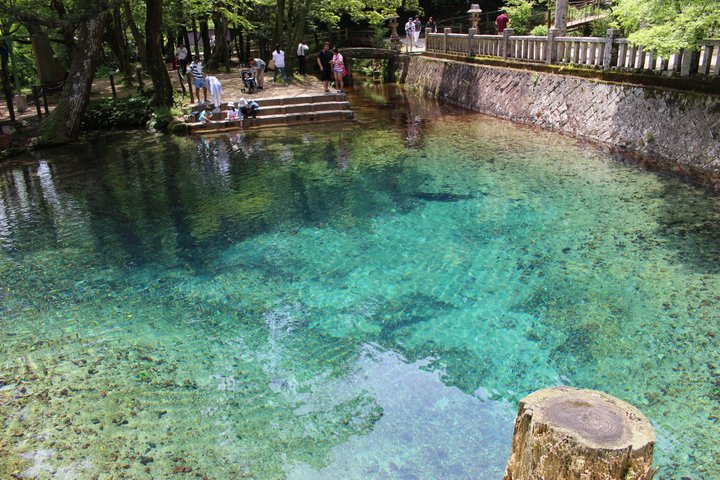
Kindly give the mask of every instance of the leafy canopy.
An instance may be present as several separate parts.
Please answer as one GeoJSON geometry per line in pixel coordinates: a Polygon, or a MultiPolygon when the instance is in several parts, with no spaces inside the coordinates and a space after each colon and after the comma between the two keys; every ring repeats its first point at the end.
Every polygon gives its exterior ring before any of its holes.
{"type": "Polygon", "coordinates": [[[668,55],[682,49],[698,49],[703,39],[720,35],[720,1],[716,0],[615,0],[613,13],[618,23],[628,35],[629,40],[634,44],[641,45],[648,49],[656,50],[659,55],[668,55]]]}
{"type": "Polygon", "coordinates": [[[542,14],[538,16],[533,11],[535,7],[546,3],[545,0],[507,0],[505,3],[505,9],[511,21],[511,27],[516,35],[523,35],[528,33],[534,24],[538,24],[542,19],[542,14]]]}

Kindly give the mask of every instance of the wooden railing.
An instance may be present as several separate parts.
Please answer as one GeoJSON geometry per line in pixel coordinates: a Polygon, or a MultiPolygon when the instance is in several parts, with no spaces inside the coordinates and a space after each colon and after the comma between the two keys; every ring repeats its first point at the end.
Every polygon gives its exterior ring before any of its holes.
{"type": "Polygon", "coordinates": [[[615,30],[608,30],[606,37],[558,37],[556,29],[551,29],[548,36],[514,36],[512,29],[508,29],[501,35],[477,35],[474,28],[467,34],[453,34],[447,27],[443,33],[427,33],[426,52],[432,52],[476,56],[491,56],[538,63],[576,65],[593,68],[670,75],[678,74],[682,76],[699,75],[714,77],[720,77],[720,39],[704,40],[699,51],[683,50],[665,57],[658,56],[654,51],[647,51],[641,47],[630,44],[626,38],[617,38],[615,30]]]}

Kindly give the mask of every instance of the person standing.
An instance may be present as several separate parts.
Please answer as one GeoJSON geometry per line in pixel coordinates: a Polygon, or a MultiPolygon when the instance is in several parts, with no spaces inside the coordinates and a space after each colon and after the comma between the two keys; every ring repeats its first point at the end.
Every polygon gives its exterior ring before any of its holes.
{"type": "Polygon", "coordinates": [[[212,100],[214,107],[219,110],[222,102],[222,86],[219,80],[214,76],[209,76],[205,78],[206,87],[209,89],[212,100]]]}
{"type": "Polygon", "coordinates": [[[259,89],[263,89],[264,83],[264,73],[266,65],[266,62],[259,58],[253,58],[249,60],[249,64],[251,68],[251,72],[253,76],[256,80],[257,85],[259,89]]]}
{"type": "Polygon", "coordinates": [[[298,72],[301,76],[306,74],[305,68],[306,66],[305,59],[306,61],[306,54],[309,49],[305,41],[300,41],[297,50],[298,72]]]}
{"type": "Polygon", "coordinates": [[[437,26],[435,22],[433,17],[429,17],[428,21],[426,24],[426,33],[437,33],[437,26]]]}
{"type": "Polygon", "coordinates": [[[323,50],[320,51],[317,56],[317,63],[320,69],[320,78],[323,84],[325,93],[329,92],[329,87],[328,85],[332,75],[331,70],[331,62],[334,56],[332,51],[330,51],[330,43],[326,41],[323,45],[323,50]]]}
{"type": "Polygon", "coordinates": [[[343,79],[345,72],[344,59],[342,55],[336,47],[333,51],[333,56],[331,62],[333,72],[335,81],[335,85],[337,90],[336,93],[343,93],[343,79]]]}
{"type": "Polygon", "coordinates": [[[510,22],[509,18],[504,10],[501,10],[501,12],[496,19],[497,28],[498,30],[498,34],[502,34],[505,29],[506,29],[510,22]]]}
{"type": "Polygon", "coordinates": [[[421,32],[422,27],[421,20],[419,16],[417,16],[414,21],[415,27],[414,35],[414,39],[415,47],[419,47],[419,39],[421,32]]]}
{"type": "Polygon", "coordinates": [[[178,61],[179,66],[181,70],[183,78],[187,75],[187,63],[188,51],[182,42],[179,43],[175,53],[178,61]]]}
{"type": "Polygon", "coordinates": [[[412,47],[414,43],[414,36],[415,24],[413,20],[413,17],[409,17],[409,21],[405,24],[406,42],[406,50],[412,51],[412,47]]]}
{"type": "Polygon", "coordinates": [[[198,100],[198,104],[200,101],[200,89],[203,88],[203,93],[204,101],[207,101],[207,88],[204,79],[204,69],[199,55],[195,55],[194,59],[189,68],[191,73],[193,77],[193,83],[195,88],[196,96],[198,100]]]}
{"type": "Polygon", "coordinates": [[[277,82],[278,70],[281,73],[286,87],[288,83],[285,66],[285,52],[280,49],[280,45],[278,44],[273,52],[272,55],[275,66],[273,78],[273,84],[277,82]]]}

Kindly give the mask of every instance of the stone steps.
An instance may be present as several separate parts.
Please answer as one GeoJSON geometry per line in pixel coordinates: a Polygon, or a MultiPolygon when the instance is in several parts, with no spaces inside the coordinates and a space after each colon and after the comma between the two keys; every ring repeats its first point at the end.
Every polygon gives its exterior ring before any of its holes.
{"type": "Polygon", "coordinates": [[[197,122],[194,117],[186,123],[189,133],[208,133],[257,127],[276,126],[287,126],[301,124],[346,121],[354,121],[354,115],[344,94],[323,94],[281,98],[264,98],[252,99],[260,105],[260,109],[257,113],[257,118],[248,118],[230,121],[226,120],[227,104],[222,104],[220,114],[216,114],[211,122],[205,123],[197,122]]]}

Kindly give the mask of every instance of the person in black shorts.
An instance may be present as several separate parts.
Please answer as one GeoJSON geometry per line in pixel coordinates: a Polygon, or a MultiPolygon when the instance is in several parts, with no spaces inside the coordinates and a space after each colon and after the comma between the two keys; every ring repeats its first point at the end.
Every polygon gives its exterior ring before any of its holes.
{"type": "Polygon", "coordinates": [[[329,87],[328,83],[332,76],[332,69],[330,63],[333,57],[333,53],[330,49],[330,42],[324,42],[323,46],[323,50],[318,53],[317,58],[317,62],[319,66],[320,70],[320,78],[323,84],[325,92],[329,92],[329,87]]]}

